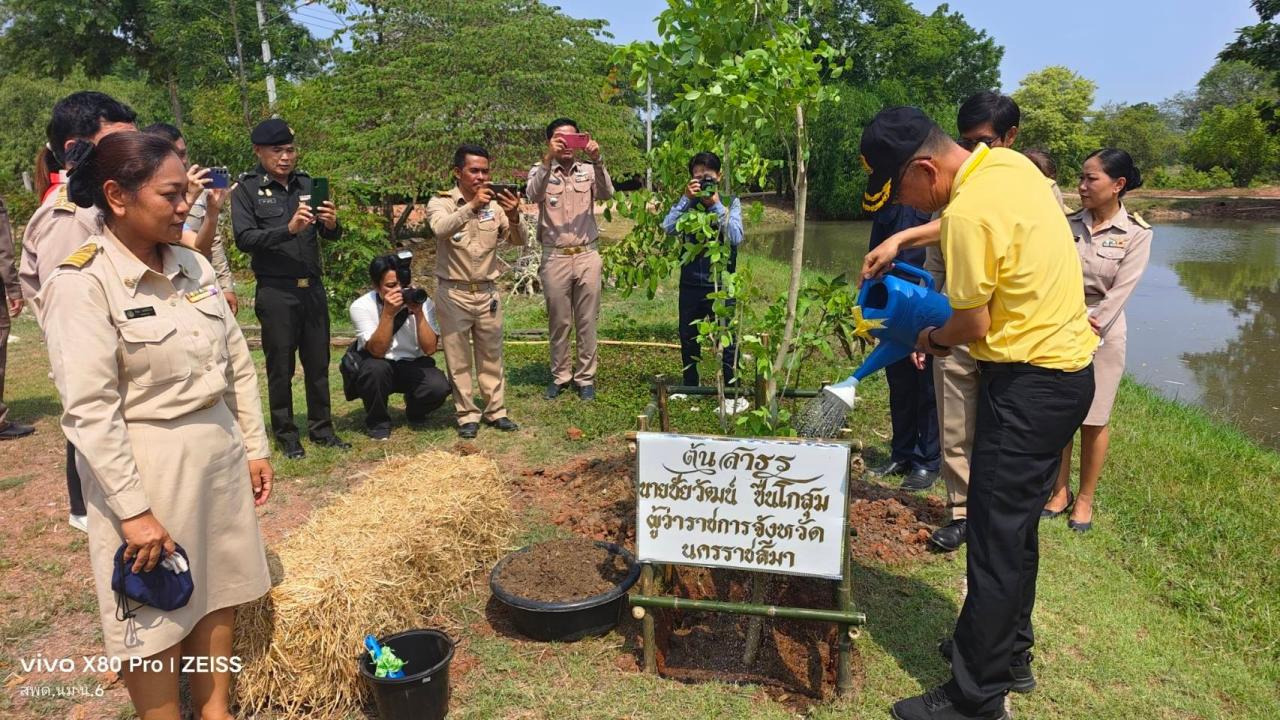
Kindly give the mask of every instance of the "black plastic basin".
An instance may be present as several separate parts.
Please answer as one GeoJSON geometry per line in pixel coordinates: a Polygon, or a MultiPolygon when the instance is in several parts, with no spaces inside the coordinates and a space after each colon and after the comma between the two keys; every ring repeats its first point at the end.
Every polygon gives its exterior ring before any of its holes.
{"type": "Polygon", "coordinates": [[[529,638],[542,641],[573,641],[585,637],[605,634],[615,627],[626,604],[626,594],[639,578],[640,568],[633,555],[624,548],[615,544],[598,541],[594,544],[624,558],[629,568],[627,575],[612,589],[596,596],[570,601],[544,602],[517,596],[503,588],[498,579],[503,568],[512,557],[529,550],[532,546],[527,546],[503,558],[491,571],[490,584],[494,596],[505,605],[517,630],[529,638]]]}

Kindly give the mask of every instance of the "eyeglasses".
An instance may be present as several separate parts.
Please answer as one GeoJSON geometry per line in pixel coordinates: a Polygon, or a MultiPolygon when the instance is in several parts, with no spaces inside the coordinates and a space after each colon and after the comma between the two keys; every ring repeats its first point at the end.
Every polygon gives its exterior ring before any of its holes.
{"type": "Polygon", "coordinates": [[[995,136],[981,136],[973,139],[962,137],[958,138],[956,142],[961,147],[966,150],[971,151],[979,144],[985,144],[989,146],[1000,139],[995,136]]]}

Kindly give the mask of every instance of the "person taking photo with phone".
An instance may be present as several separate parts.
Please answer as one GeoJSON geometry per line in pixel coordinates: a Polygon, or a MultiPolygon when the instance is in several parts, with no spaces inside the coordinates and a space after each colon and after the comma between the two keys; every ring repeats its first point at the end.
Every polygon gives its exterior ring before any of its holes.
{"type": "MultiPolygon", "coordinates": [[[[740,199],[730,196],[726,205],[717,188],[721,178],[721,160],[714,152],[699,152],[691,158],[688,165],[691,178],[682,195],[664,218],[663,229],[668,235],[675,235],[681,218],[691,212],[713,214],[711,222],[717,233],[717,241],[729,244],[729,257],[726,271],[736,272],[737,252],[744,236],[740,199]]],[[[681,267],[679,297],[679,332],[683,370],[683,385],[699,386],[698,362],[701,355],[696,324],[705,318],[714,318],[713,301],[707,296],[716,290],[718,278],[714,277],[710,258],[703,252],[681,267]]],[[[730,343],[722,352],[722,366],[726,386],[735,383],[736,343],[730,343]]]]}
{"type": "Polygon", "coordinates": [[[184,137],[177,127],[167,123],[155,123],[144,128],[144,132],[164,137],[172,142],[179,157],[188,168],[190,208],[184,226],[183,236],[185,244],[201,251],[213,266],[218,280],[218,285],[233,314],[238,312],[238,302],[223,239],[218,227],[220,214],[228,189],[226,184],[216,185],[212,169],[189,163],[188,148],[184,137]]]}
{"type": "Polygon", "coordinates": [[[452,382],[459,437],[469,439],[477,436],[480,422],[504,432],[518,431],[518,425],[508,417],[505,402],[502,335],[502,301],[495,282],[500,273],[497,250],[500,244],[525,245],[527,237],[519,213],[519,197],[505,190],[496,193],[490,184],[491,170],[489,152],[480,145],[464,144],[457,147],[453,159],[454,188],[436,194],[427,205],[427,221],[436,241],[436,308],[447,365],[452,382]],[[474,403],[472,370],[486,405],[482,410],[474,403]]]}
{"type": "Polygon", "coordinates": [[[613,184],[605,167],[599,143],[580,131],[576,121],[558,117],[546,128],[547,146],[542,162],[534,166],[528,174],[527,198],[539,207],[537,237],[543,251],[539,273],[546,300],[549,324],[551,382],[545,395],[549,399],[556,398],[573,384],[582,400],[594,400],[598,360],[597,330],[602,282],[602,262],[597,243],[599,233],[595,217],[595,201],[610,199],[614,193],[613,184]],[[571,328],[576,332],[577,354],[571,363],[569,337],[571,328]],[[578,150],[584,151],[590,163],[576,160],[578,150]]]}
{"type": "Polygon", "coordinates": [[[342,235],[334,203],[326,198],[312,206],[313,178],[297,169],[298,152],[292,131],[284,120],[273,118],[259,123],[249,135],[259,165],[243,175],[231,195],[233,231],[237,247],[251,256],[251,266],[257,281],[255,312],[261,327],[262,348],[265,353],[272,434],[288,458],[297,459],[305,456],[293,415],[292,386],[296,353],[303,365],[309,440],[320,446],[346,449],[351,446],[335,434],[331,417],[329,374],[330,327],[326,293],[322,283],[320,239],[336,240],[342,235]]]}

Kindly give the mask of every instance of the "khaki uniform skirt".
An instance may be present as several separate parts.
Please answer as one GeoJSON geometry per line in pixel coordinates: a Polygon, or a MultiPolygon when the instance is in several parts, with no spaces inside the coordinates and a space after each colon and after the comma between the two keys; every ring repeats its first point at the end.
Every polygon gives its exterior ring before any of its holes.
{"type": "Polygon", "coordinates": [[[1124,372],[1125,364],[1127,328],[1125,313],[1122,311],[1102,338],[1102,342],[1096,351],[1093,361],[1095,384],[1095,392],[1093,400],[1083,425],[1090,426],[1104,426],[1108,424],[1119,385],[1124,372]]]}
{"type": "Polygon", "coordinates": [[[77,455],[77,467],[81,475],[88,512],[89,549],[99,605],[106,655],[123,659],[152,656],[181,642],[207,613],[260,598],[270,589],[270,577],[255,510],[243,438],[229,407],[220,399],[215,405],[170,421],[128,421],[129,440],[152,513],[188,555],[195,590],[187,606],[168,612],[144,606],[136,610],[136,617],[125,621],[116,620],[117,599],[110,586],[115,554],[123,542],[119,520],[107,506],[102,488],[82,456],[77,455]]]}

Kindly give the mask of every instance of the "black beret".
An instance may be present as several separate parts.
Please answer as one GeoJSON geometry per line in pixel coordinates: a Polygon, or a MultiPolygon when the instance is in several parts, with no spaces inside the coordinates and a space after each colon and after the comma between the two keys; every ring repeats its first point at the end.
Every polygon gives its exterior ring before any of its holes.
{"type": "Polygon", "coordinates": [[[251,142],[256,145],[280,145],[289,144],[294,141],[294,133],[284,120],[277,118],[273,118],[261,122],[251,131],[251,142]]]}

